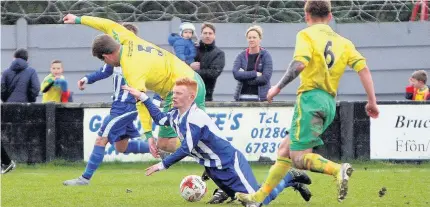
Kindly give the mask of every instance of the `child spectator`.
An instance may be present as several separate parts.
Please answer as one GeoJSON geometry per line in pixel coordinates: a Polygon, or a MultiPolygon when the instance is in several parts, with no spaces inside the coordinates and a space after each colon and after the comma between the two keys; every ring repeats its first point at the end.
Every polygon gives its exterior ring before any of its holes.
{"type": "Polygon", "coordinates": [[[68,90],[68,85],[63,75],[63,66],[61,61],[59,60],[53,60],[51,64],[51,68],[50,69],[51,73],[47,76],[44,79],[41,85],[41,90],[43,94],[42,103],[51,102],[68,102],[70,97],[70,93],[68,90]]]}
{"type": "MultiPolygon", "coordinates": [[[[180,28],[180,34],[174,33],[173,32],[170,36],[169,34],[168,40],[169,44],[173,47],[174,51],[174,53],[177,57],[185,62],[189,65],[194,62],[194,59],[196,55],[196,49],[192,39],[195,33],[195,27],[192,23],[186,22],[185,22],[180,25],[179,30],[180,28]]],[[[160,107],[162,100],[162,99],[158,94],[154,94],[153,99],[153,103],[159,107],[160,107]]]]}
{"type": "Polygon", "coordinates": [[[176,56],[180,59],[184,61],[189,65],[193,62],[196,55],[196,49],[194,44],[192,40],[192,38],[194,35],[195,31],[195,27],[192,23],[185,22],[180,25],[180,34],[173,33],[168,37],[168,41],[171,46],[173,46],[174,51],[176,56]]]}
{"type": "Polygon", "coordinates": [[[409,80],[410,84],[406,89],[406,99],[410,100],[419,101],[423,101],[430,100],[430,97],[429,86],[426,85],[427,81],[427,73],[423,70],[418,70],[413,73],[409,80]]]}

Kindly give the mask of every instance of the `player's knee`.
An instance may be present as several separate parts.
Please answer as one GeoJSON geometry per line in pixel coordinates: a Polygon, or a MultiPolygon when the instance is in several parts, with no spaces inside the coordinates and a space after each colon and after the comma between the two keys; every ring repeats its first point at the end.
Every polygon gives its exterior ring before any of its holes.
{"type": "Polygon", "coordinates": [[[290,157],[289,153],[289,149],[284,147],[282,149],[281,146],[278,150],[278,156],[281,157],[289,158],[290,157]]]}
{"type": "Polygon", "coordinates": [[[100,146],[106,146],[108,142],[108,139],[105,137],[100,137],[100,136],[96,138],[95,145],[100,146]]]}
{"type": "Polygon", "coordinates": [[[118,152],[123,153],[127,150],[128,146],[128,139],[123,139],[123,140],[116,142],[115,143],[115,150],[118,152]]]}
{"type": "Polygon", "coordinates": [[[157,141],[157,148],[161,149],[161,150],[165,151],[165,149],[167,145],[166,141],[168,141],[164,138],[158,138],[157,141]]]}
{"type": "Polygon", "coordinates": [[[299,169],[303,169],[304,167],[303,163],[303,159],[301,155],[291,154],[291,158],[294,168],[299,169]]]}
{"type": "Polygon", "coordinates": [[[115,150],[118,152],[123,153],[127,150],[127,146],[123,147],[125,146],[117,145],[115,143],[115,150]]]}
{"type": "Polygon", "coordinates": [[[286,137],[281,143],[279,148],[278,151],[278,156],[285,157],[290,157],[290,151],[289,147],[290,149],[289,142],[289,137],[286,137]]]}
{"type": "Polygon", "coordinates": [[[157,142],[157,147],[162,150],[168,152],[174,152],[176,149],[176,139],[172,138],[171,139],[165,138],[159,138],[157,142]]]}
{"type": "Polygon", "coordinates": [[[299,169],[303,169],[303,165],[299,160],[295,159],[293,159],[293,164],[294,168],[299,169]]]}

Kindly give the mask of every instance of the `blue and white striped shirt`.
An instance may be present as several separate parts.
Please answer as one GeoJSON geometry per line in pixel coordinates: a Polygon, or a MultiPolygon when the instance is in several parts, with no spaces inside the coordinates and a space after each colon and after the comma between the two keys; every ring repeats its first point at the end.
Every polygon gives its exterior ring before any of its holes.
{"type": "Polygon", "coordinates": [[[136,103],[136,100],[129,92],[122,89],[121,86],[126,85],[126,82],[122,74],[122,68],[120,67],[114,67],[110,65],[106,64],[104,66],[99,69],[100,70],[87,75],[86,77],[88,80],[88,84],[91,84],[97,81],[108,78],[109,77],[113,74],[113,85],[114,93],[112,97],[113,101],[115,102],[119,102],[136,103]]]}
{"type": "Polygon", "coordinates": [[[181,142],[181,147],[177,149],[174,153],[164,159],[162,162],[165,168],[169,167],[187,156],[193,156],[198,163],[207,167],[215,167],[219,169],[224,169],[234,164],[235,154],[237,150],[226,139],[222,134],[220,130],[206,113],[197,107],[195,102],[188,111],[181,116],[179,114],[179,110],[174,108],[167,113],[161,112],[148,98],[144,103],[150,113],[152,118],[158,125],[169,126],[173,127],[177,133],[181,142]]]}

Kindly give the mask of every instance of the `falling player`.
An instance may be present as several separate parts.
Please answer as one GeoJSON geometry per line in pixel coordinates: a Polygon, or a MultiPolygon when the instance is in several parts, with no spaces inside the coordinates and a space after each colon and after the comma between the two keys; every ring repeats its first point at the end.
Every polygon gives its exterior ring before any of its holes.
{"type": "MultiPolygon", "coordinates": [[[[106,64],[98,70],[86,76],[77,82],[80,90],[85,90],[85,84],[92,84],[96,82],[107,78],[113,75],[114,93],[112,97],[113,101],[111,110],[109,115],[104,119],[103,124],[100,129],[92,152],[89,158],[88,163],[84,172],[81,176],[75,179],[64,181],[63,184],[67,186],[71,186],[88,185],[93,175],[103,160],[105,152],[105,148],[108,142],[115,146],[116,152],[129,153],[149,153],[149,148],[148,143],[141,139],[128,139],[131,138],[140,137],[140,134],[132,122],[137,118],[136,99],[126,91],[125,91],[120,87],[126,84],[122,75],[122,71],[120,67],[116,67],[106,64]]],[[[123,26],[136,34],[138,30],[137,27],[129,23],[124,23],[123,26]]]]}
{"type": "MultiPolygon", "coordinates": [[[[127,86],[122,87],[128,91],[138,99],[140,99],[147,108],[151,116],[158,125],[163,126],[169,126],[174,127],[180,138],[182,144],[174,153],[168,156],[159,163],[149,167],[146,171],[146,175],[150,175],[158,171],[166,169],[187,156],[191,156],[201,165],[205,166],[207,174],[215,183],[220,188],[230,196],[228,197],[234,197],[236,192],[242,192],[251,193],[258,189],[258,185],[255,177],[248,162],[242,153],[232,146],[221,133],[220,130],[206,113],[197,107],[194,101],[196,96],[197,88],[197,82],[189,78],[181,78],[177,80],[173,90],[173,102],[174,108],[167,113],[162,112],[150,101],[145,93],[127,86]]],[[[284,177],[276,188],[264,202],[266,205],[277,196],[284,188],[289,187],[299,186],[300,190],[305,191],[306,195],[301,194],[305,200],[309,200],[311,195],[309,191],[303,183],[310,184],[310,180],[308,176],[301,171],[291,170],[289,174],[285,173],[284,177]]],[[[252,202],[245,202],[245,206],[258,206],[264,201],[258,202],[252,202]]]]}
{"type": "MultiPolygon", "coordinates": [[[[172,107],[172,90],[176,79],[183,77],[188,77],[194,80],[198,83],[198,90],[196,98],[196,103],[198,107],[204,109],[205,105],[204,101],[206,91],[204,83],[200,76],[195,72],[184,62],[169,52],[151,43],[140,38],[116,22],[106,19],[87,16],[78,17],[72,14],[68,14],[63,19],[64,23],[69,24],[83,24],[99,30],[107,34],[99,35],[93,40],[92,51],[93,55],[106,63],[116,67],[121,66],[126,81],[128,85],[142,91],[150,90],[160,95],[165,102],[163,111],[167,112],[172,107]]],[[[158,157],[157,147],[164,151],[171,152],[175,151],[179,142],[177,135],[171,127],[161,127],[156,146],[152,134],[152,121],[146,108],[140,102],[137,107],[144,132],[150,146],[151,153],[154,157],[158,157]]]]}
{"type": "Polygon", "coordinates": [[[323,145],[320,135],[324,132],[334,119],[336,110],[335,98],[340,79],[348,65],[358,73],[367,95],[368,102],[365,108],[368,115],[373,118],[377,118],[379,114],[371,74],[364,58],[355,48],[352,42],[334,32],[328,24],[332,17],[330,0],[308,0],[305,5],[305,18],[309,27],[297,33],[294,57],[287,71],[278,84],[270,89],[267,96],[269,102],[290,82],[300,75],[301,83],[298,89],[298,93],[292,124],[289,135],[289,139],[284,139],[279,149],[277,161],[272,167],[265,182],[257,192],[249,194],[237,193],[238,199],[247,202],[260,202],[264,200],[281,180],[292,166],[299,169],[304,169],[337,177],[338,191],[338,202],[344,201],[348,191],[348,180],[354,170],[349,163],[338,164],[326,159],[312,151],[313,147],[323,145]]]}

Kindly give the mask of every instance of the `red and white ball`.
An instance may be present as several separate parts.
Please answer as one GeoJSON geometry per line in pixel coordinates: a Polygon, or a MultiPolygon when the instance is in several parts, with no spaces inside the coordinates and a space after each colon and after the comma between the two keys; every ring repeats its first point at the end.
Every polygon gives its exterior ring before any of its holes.
{"type": "Polygon", "coordinates": [[[200,176],[194,175],[190,175],[188,176],[187,176],[181,181],[180,186],[180,193],[182,197],[186,200],[190,202],[194,202],[199,201],[203,198],[207,191],[207,187],[205,182],[204,182],[200,176]]]}

